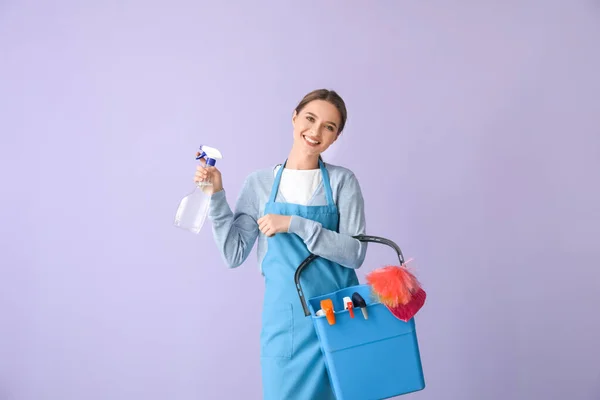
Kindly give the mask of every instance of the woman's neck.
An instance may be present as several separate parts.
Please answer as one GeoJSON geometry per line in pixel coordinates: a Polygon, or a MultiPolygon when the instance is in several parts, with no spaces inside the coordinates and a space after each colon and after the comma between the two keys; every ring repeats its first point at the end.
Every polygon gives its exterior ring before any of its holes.
{"type": "Polygon", "coordinates": [[[292,149],[289,154],[286,164],[286,168],[290,169],[299,170],[308,170],[315,169],[319,168],[319,155],[298,154],[292,149]]]}

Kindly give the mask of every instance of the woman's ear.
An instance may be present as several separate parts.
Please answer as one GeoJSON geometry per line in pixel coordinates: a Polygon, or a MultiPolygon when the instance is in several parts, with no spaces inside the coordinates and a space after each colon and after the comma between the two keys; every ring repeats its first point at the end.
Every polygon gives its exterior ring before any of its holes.
{"type": "Polygon", "coordinates": [[[294,124],[296,120],[297,116],[297,112],[298,111],[294,110],[292,118],[292,124],[294,124]]]}

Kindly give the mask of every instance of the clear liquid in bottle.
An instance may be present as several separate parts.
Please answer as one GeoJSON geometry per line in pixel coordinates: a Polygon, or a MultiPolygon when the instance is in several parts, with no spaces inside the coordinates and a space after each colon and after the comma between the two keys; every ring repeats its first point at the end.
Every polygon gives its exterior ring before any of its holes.
{"type": "Polygon", "coordinates": [[[202,185],[197,185],[195,189],[192,192],[182,199],[177,210],[174,224],[178,227],[189,231],[196,234],[200,232],[207,216],[210,203],[211,195],[203,191],[208,185],[212,186],[212,184],[202,182],[202,185]]]}
{"type": "MultiPolygon", "coordinates": [[[[213,193],[212,182],[208,181],[198,182],[194,190],[182,199],[176,212],[174,224],[175,226],[189,231],[196,234],[200,232],[206,220],[210,205],[212,192],[213,193]]],[[[206,158],[206,166],[214,166],[217,159],[221,159],[222,155],[218,150],[207,146],[200,146],[200,150],[197,155],[196,159],[206,158]]]]}

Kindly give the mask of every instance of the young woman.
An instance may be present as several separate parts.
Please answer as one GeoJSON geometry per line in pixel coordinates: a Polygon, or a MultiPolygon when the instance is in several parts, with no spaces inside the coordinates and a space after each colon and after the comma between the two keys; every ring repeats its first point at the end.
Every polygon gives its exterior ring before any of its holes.
{"type": "Polygon", "coordinates": [[[365,219],[362,193],[355,175],[347,168],[324,163],[320,155],[340,136],[348,116],[344,102],[336,92],[323,89],[308,93],[295,109],[292,120],[293,130],[293,145],[284,164],[257,171],[248,176],[233,211],[229,207],[218,168],[198,166],[195,182],[210,179],[213,183],[213,193],[208,218],[212,221],[214,237],[226,263],[233,269],[245,261],[258,237],[258,261],[265,279],[265,292],[262,317],[261,344],[261,362],[264,400],[319,400],[334,399],[316,334],[310,317],[304,315],[294,281],[295,270],[311,252],[319,256],[302,272],[301,281],[306,299],[328,293],[359,283],[355,271],[363,263],[367,244],[351,237],[365,232],[365,219]]]}

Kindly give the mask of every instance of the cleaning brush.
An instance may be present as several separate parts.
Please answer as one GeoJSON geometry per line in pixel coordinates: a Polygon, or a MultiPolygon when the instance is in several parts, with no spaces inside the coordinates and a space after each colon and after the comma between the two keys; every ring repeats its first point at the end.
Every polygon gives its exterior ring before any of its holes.
{"type": "Polygon", "coordinates": [[[408,322],[424,305],[426,298],[426,294],[417,278],[408,269],[405,263],[399,266],[390,265],[374,270],[366,275],[366,281],[370,285],[374,295],[377,300],[388,308],[393,315],[404,322],[408,322]]]}

